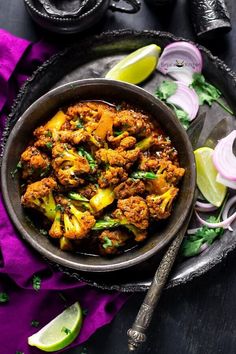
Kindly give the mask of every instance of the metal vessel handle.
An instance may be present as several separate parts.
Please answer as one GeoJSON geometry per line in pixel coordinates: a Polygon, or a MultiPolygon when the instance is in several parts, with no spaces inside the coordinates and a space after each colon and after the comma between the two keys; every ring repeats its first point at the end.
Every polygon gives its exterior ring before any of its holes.
{"type": "Polygon", "coordinates": [[[130,7],[128,8],[120,6],[119,7],[116,3],[114,2],[119,2],[121,0],[115,0],[109,5],[109,9],[112,11],[115,11],[125,13],[136,13],[140,10],[141,6],[141,4],[140,0],[124,0],[126,3],[130,5],[130,7]]]}

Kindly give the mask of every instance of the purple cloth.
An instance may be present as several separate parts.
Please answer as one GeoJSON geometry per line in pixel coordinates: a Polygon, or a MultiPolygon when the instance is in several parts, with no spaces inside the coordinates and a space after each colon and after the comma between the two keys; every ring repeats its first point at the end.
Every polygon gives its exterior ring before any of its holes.
{"type": "MultiPolygon", "coordinates": [[[[0,205],[0,293],[5,291],[9,296],[9,301],[0,305],[0,352],[4,354],[14,354],[18,351],[27,354],[43,353],[36,348],[27,346],[27,338],[46,324],[69,305],[78,300],[87,313],[84,319],[82,329],[77,339],[69,347],[75,346],[85,341],[100,327],[110,322],[127,299],[127,295],[116,292],[106,292],[92,288],[84,283],[71,278],[60,272],[51,269],[38,253],[30,248],[25,244],[12,225],[1,200],[0,205]],[[34,274],[41,277],[41,287],[39,291],[33,289],[32,282],[34,274]],[[39,328],[35,328],[31,326],[31,321],[39,321],[39,328]]],[[[56,48],[42,41],[32,44],[26,40],[15,37],[5,31],[0,30],[0,134],[2,132],[6,115],[20,86],[39,64],[46,60],[55,52],[56,48]]]]}

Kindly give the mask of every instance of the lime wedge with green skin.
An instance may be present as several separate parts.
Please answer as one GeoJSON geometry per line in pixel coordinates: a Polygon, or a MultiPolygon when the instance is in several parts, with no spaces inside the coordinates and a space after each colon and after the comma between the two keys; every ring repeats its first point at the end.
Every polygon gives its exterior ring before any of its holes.
{"type": "Polygon", "coordinates": [[[28,344],[36,347],[42,350],[47,352],[51,352],[59,350],[64,348],[74,341],[74,340],[79,334],[82,323],[82,311],[78,301],[66,309],[60,314],[36,333],[29,337],[28,338],[28,344]]]}
{"type": "Polygon", "coordinates": [[[161,48],[153,43],[149,45],[141,48],[133,52],[124,58],[119,62],[106,74],[105,78],[107,78],[126,82],[136,84],[138,84],[146,79],[155,69],[157,65],[161,50],[161,48]]]}
{"type": "Polygon", "coordinates": [[[225,197],[227,191],[227,187],[222,184],[217,182],[216,179],[218,172],[215,167],[212,160],[213,149],[206,147],[202,147],[194,151],[196,163],[197,177],[197,185],[199,189],[203,195],[206,199],[208,201],[215,206],[220,207],[225,197]]]}

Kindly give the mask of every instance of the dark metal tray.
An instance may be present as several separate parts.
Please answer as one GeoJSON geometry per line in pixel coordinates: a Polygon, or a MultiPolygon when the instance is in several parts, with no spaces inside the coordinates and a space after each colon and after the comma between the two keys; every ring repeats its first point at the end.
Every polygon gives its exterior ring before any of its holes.
{"type": "MultiPolygon", "coordinates": [[[[148,44],[155,43],[162,47],[174,41],[183,39],[164,32],[148,31],[136,32],[128,30],[104,33],[98,36],[90,37],[78,42],[64,51],[58,53],[36,70],[20,91],[8,119],[8,123],[4,133],[4,139],[6,140],[10,130],[25,110],[38,98],[49,90],[65,83],[80,79],[92,77],[103,77],[110,67],[125,55],[134,50],[148,44]]],[[[53,266],[68,274],[80,280],[84,280],[94,286],[111,290],[116,289],[122,291],[146,291],[151,283],[152,277],[160,259],[160,254],[146,262],[130,269],[111,273],[90,273],[78,272],[53,263],[53,266]]],[[[172,287],[190,280],[204,273],[218,263],[231,251],[236,247],[236,232],[225,231],[224,235],[213,243],[213,245],[200,255],[186,260],[179,258],[167,286],[172,287]]],[[[203,56],[204,67],[203,72],[210,82],[216,85],[222,92],[228,104],[236,111],[236,75],[220,60],[203,47],[199,46],[203,56]]],[[[227,115],[218,105],[214,105],[210,108],[205,106],[200,108],[200,114],[206,111],[206,118],[202,135],[202,141],[208,137],[211,131],[214,131],[214,140],[219,139],[236,127],[236,121],[234,117],[227,115]]],[[[163,77],[156,71],[142,86],[153,94],[158,83],[163,77]]]]}

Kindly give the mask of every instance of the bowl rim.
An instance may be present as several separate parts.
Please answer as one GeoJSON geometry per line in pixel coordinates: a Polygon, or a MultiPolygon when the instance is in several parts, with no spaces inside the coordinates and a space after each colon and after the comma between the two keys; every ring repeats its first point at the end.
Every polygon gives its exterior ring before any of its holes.
{"type": "Polygon", "coordinates": [[[47,101],[50,95],[61,95],[63,91],[69,88],[75,88],[79,86],[101,85],[105,84],[106,85],[118,86],[131,91],[137,94],[141,94],[148,100],[155,104],[156,100],[172,117],[175,117],[171,109],[160,100],[144,89],[138,86],[125,82],[102,78],[90,78],[88,79],[76,80],[59,86],[47,92],[30,105],[18,119],[10,133],[6,143],[2,159],[1,174],[1,182],[3,199],[6,209],[11,220],[23,239],[27,241],[33,248],[46,258],[64,266],[77,270],[88,272],[110,272],[128,268],[143,262],[156,254],[165,246],[171,242],[183,224],[192,206],[194,199],[196,183],[196,172],[194,155],[190,141],[186,132],[178,120],[175,118],[175,123],[180,131],[185,141],[190,156],[191,164],[190,164],[192,176],[189,191],[188,199],[186,202],[186,207],[182,212],[180,216],[178,225],[175,226],[175,232],[169,237],[158,243],[158,247],[156,246],[150,249],[134,258],[121,262],[117,262],[112,264],[94,265],[93,264],[87,265],[80,262],[76,262],[63,258],[40,245],[38,243],[23,227],[8,197],[7,188],[3,188],[7,185],[7,168],[6,159],[13,140],[17,134],[19,128],[24,125],[24,121],[30,112],[34,111],[35,107],[47,101]]]}

